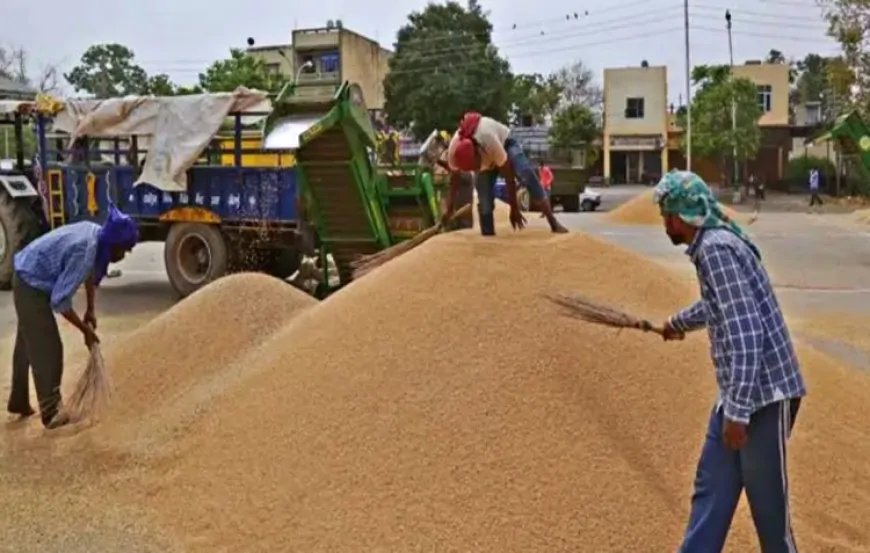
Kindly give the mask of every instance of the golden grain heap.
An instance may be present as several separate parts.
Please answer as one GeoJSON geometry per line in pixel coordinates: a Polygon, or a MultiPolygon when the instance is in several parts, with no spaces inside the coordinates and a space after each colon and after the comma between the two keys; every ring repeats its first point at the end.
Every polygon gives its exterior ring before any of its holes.
{"type": "MultiPolygon", "coordinates": [[[[659,208],[653,201],[653,189],[649,189],[615,208],[606,215],[607,220],[613,223],[633,225],[662,225],[662,220],[659,208]]],[[[724,213],[741,224],[751,224],[750,219],[728,207],[723,205],[724,213]]]]}
{"type": "MultiPolygon", "coordinates": [[[[194,310],[195,295],[168,313],[188,308],[184,323],[153,322],[123,344],[145,356],[133,370],[116,357],[116,389],[134,405],[115,407],[128,430],[154,426],[154,415],[192,401],[197,408],[147,456],[108,422],[75,436],[84,467],[75,478],[56,476],[57,482],[79,482],[69,503],[87,498],[115,509],[137,509],[137,550],[147,535],[167,551],[313,551],[638,552],[675,550],[685,526],[694,469],[715,391],[706,338],[702,333],[674,345],[650,335],[596,327],[559,316],[559,309],[541,300],[542,292],[576,291],[658,321],[698,296],[694,286],[647,260],[583,234],[555,235],[535,228],[516,233],[502,226],[498,237],[484,239],[475,230],[444,234],[364,277],[323,302],[300,309],[295,295],[266,285],[233,305],[257,304],[231,324],[225,319],[228,309],[205,301],[214,285],[199,293],[202,302],[194,310]],[[237,375],[204,395],[195,383],[237,375]],[[268,338],[256,340],[266,320],[268,338]]],[[[810,350],[800,350],[811,393],[797,422],[791,458],[792,516],[802,550],[817,552],[866,551],[870,544],[870,472],[865,465],[870,453],[865,408],[870,387],[867,376],[851,371],[810,350]]],[[[747,511],[738,512],[728,551],[739,553],[756,550],[747,511]]],[[[28,518],[13,513],[16,524],[39,523],[35,507],[28,518]]],[[[58,525],[86,524],[87,516],[56,521],[58,525]]],[[[35,486],[27,491],[37,497],[46,492],[35,486]]]]}

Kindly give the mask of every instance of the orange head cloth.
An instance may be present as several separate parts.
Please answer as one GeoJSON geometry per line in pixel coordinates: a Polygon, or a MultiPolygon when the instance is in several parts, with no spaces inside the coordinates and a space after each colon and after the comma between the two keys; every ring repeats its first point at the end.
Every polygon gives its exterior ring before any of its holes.
{"type": "Polygon", "coordinates": [[[481,119],[481,115],[476,112],[468,112],[463,117],[460,123],[458,133],[459,139],[454,149],[453,156],[453,162],[461,171],[474,171],[478,170],[475,144],[473,138],[481,119]]]}

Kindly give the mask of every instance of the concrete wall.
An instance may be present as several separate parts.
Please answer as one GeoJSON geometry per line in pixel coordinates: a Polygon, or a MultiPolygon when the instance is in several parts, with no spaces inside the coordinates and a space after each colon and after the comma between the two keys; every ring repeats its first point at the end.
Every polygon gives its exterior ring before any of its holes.
{"type": "Polygon", "coordinates": [[[273,46],[268,46],[249,48],[247,51],[251,56],[262,60],[274,72],[286,78],[292,78],[294,75],[294,70],[293,61],[294,57],[292,45],[277,45],[273,46]]]}
{"type": "Polygon", "coordinates": [[[337,47],[340,41],[340,35],[343,34],[342,30],[337,28],[320,28],[318,29],[306,29],[294,30],[292,34],[292,39],[293,45],[297,50],[314,49],[321,49],[337,47]]]}
{"type": "Polygon", "coordinates": [[[376,42],[344,28],[340,35],[340,50],[342,79],[359,84],[362,90],[368,109],[383,109],[385,103],[383,81],[388,71],[388,60],[391,53],[376,42]]]}
{"type": "Polygon", "coordinates": [[[789,125],[789,67],[784,64],[748,64],[734,67],[732,72],[736,77],[748,79],[758,86],[767,85],[771,86],[772,95],[771,100],[771,110],[763,115],[759,121],[759,126],[772,125],[789,125]]]}
{"type": "Polygon", "coordinates": [[[605,119],[605,130],[608,134],[627,135],[638,135],[665,134],[667,126],[667,67],[633,68],[604,69],[605,119]],[[625,114],[627,98],[644,97],[645,110],[644,119],[626,119],[625,114]]]}

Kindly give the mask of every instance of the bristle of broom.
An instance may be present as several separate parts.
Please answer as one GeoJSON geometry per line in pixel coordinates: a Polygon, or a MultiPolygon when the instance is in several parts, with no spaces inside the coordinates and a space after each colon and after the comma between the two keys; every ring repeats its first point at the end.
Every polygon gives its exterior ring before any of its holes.
{"type": "Polygon", "coordinates": [[[103,411],[109,402],[112,392],[112,384],[110,376],[106,370],[99,344],[95,344],[91,349],[88,363],[83,373],[80,377],[72,393],[64,403],[64,408],[71,419],[77,422],[86,421],[95,421],[103,411]]]}
{"type": "Polygon", "coordinates": [[[661,334],[662,330],[646,320],[638,318],[629,314],[606,305],[598,303],[579,295],[558,294],[554,295],[544,295],[547,299],[564,308],[564,314],[591,323],[618,328],[631,328],[661,334]]]}
{"type": "MultiPolygon", "coordinates": [[[[415,248],[439,233],[443,230],[440,222],[420,233],[412,238],[385,249],[378,253],[362,257],[352,262],[353,276],[354,279],[360,278],[371,271],[415,248]]],[[[471,209],[470,204],[459,209],[452,215],[451,220],[467,215],[471,209]]]]}

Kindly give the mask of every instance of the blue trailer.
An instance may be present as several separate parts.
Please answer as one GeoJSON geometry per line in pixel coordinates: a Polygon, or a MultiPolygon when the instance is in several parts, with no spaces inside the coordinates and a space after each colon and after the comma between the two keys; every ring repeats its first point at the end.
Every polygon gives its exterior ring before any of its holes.
{"type": "Polygon", "coordinates": [[[247,166],[243,160],[262,153],[260,148],[246,149],[245,119],[267,116],[269,112],[230,113],[231,130],[215,134],[187,172],[187,188],[167,191],[146,183],[137,183],[146,151],[142,135],[80,136],[73,142],[52,130],[52,123],[64,105],[49,108],[25,101],[16,107],[12,119],[20,136],[25,119],[31,118],[36,134],[37,152],[31,161],[19,157],[0,174],[0,286],[8,287],[12,277],[12,255],[31,239],[50,229],[83,220],[103,222],[111,202],[138,221],[142,240],[165,242],[164,255],[169,281],[182,297],[233,270],[260,270],[284,279],[297,270],[303,252],[313,252],[315,238],[299,218],[295,166],[247,166]],[[220,163],[229,156],[233,161],[229,165],[220,163]],[[222,147],[230,138],[232,149],[222,147]]]}

